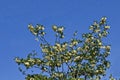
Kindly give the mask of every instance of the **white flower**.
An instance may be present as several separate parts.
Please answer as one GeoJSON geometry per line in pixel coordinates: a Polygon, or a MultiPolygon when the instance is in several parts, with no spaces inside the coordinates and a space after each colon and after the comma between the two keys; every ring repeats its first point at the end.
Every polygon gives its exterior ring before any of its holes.
{"type": "Polygon", "coordinates": [[[78,52],[76,50],[72,50],[72,53],[75,54],[78,52]]]}
{"type": "Polygon", "coordinates": [[[59,32],[63,32],[64,28],[65,27],[59,27],[58,30],[59,32]]]}
{"type": "Polygon", "coordinates": [[[95,21],[93,25],[97,28],[99,27],[99,24],[95,21]]]}
{"type": "Polygon", "coordinates": [[[28,62],[24,62],[25,65],[28,66],[31,64],[28,62]]]}
{"type": "Polygon", "coordinates": [[[102,17],[101,20],[102,21],[106,21],[107,18],[106,17],[102,17]]]}
{"type": "Polygon", "coordinates": [[[45,32],[41,32],[40,35],[40,36],[44,36],[45,34],[45,32]]]}
{"type": "Polygon", "coordinates": [[[107,18],[106,17],[102,17],[100,23],[101,24],[105,24],[107,18]]]}
{"type": "Polygon", "coordinates": [[[96,70],[97,73],[100,71],[96,70]]]}
{"type": "Polygon", "coordinates": [[[30,62],[35,62],[35,60],[31,58],[27,61],[30,62]]]}
{"type": "Polygon", "coordinates": [[[95,32],[97,33],[101,31],[100,29],[96,29],[95,32]]]}
{"type": "Polygon", "coordinates": [[[28,26],[29,30],[33,33],[31,34],[37,35],[37,33],[33,30],[35,30],[33,26],[30,24],[28,26]]]}
{"type": "Polygon", "coordinates": [[[47,48],[43,48],[42,51],[42,52],[47,53],[49,52],[47,48]]]}
{"type": "Polygon", "coordinates": [[[74,58],[74,61],[76,61],[80,59],[80,56],[78,56],[74,58]]]}
{"type": "Polygon", "coordinates": [[[101,37],[102,37],[101,33],[99,33],[98,36],[101,37]]]}
{"type": "Polygon", "coordinates": [[[110,46],[106,46],[106,48],[105,46],[106,50],[110,50],[110,46]]]}
{"type": "Polygon", "coordinates": [[[71,43],[74,45],[77,45],[78,43],[79,42],[75,40],[71,43]]]}
{"type": "Polygon", "coordinates": [[[41,29],[42,30],[46,29],[42,26],[41,29]]]}
{"type": "Polygon", "coordinates": [[[59,48],[62,46],[58,43],[56,43],[56,46],[59,48]]]}
{"type": "Polygon", "coordinates": [[[64,38],[66,36],[62,35],[61,38],[64,38]]]}
{"type": "Polygon", "coordinates": [[[82,49],[83,48],[79,47],[78,46],[77,51],[81,51],[82,49]]]}
{"type": "Polygon", "coordinates": [[[55,31],[57,31],[57,26],[53,25],[55,26],[52,26],[52,29],[55,31]]]}
{"type": "Polygon", "coordinates": [[[89,30],[93,30],[93,26],[91,26],[90,25],[89,30]]]}
{"type": "Polygon", "coordinates": [[[30,31],[33,31],[34,29],[34,27],[30,24],[29,23],[28,27],[30,31]]]}
{"type": "Polygon", "coordinates": [[[73,53],[67,52],[67,53],[70,57],[72,54],[73,53]]]}
{"type": "Polygon", "coordinates": [[[106,29],[110,29],[110,26],[105,26],[104,28],[106,29]]]}
{"type": "Polygon", "coordinates": [[[39,59],[37,59],[37,62],[40,63],[42,61],[39,59]]]}
{"type": "Polygon", "coordinates": [[[48,60],[50,60],[52,59],[48,56],[46,56],[44,57],[48,60]]]}
{"type": "Polygon", "coordinates": [[[43,25],[39,25],[39,23],[36,28],[38,30],[44,30],[45,29],[43,25]]]}
{"type": "Polygon", "coordinates": [[[30,80],[36,80],[34,78],[30,78],[30,80]]]}
{"type": "Polygon", "coordinates": [[[15,58],[15,60],[17,63],[21,62],[21,60],[17,58],[15,58]]]}
{"type": "Polygon", "coordinates": [[[98,45],[101,46],[102,44],[103,43],[99,42],[98,45]]]}

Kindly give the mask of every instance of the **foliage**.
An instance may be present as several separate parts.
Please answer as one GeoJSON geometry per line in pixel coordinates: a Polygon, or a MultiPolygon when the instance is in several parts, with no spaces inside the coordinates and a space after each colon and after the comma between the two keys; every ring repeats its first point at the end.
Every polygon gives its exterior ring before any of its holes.
{"type": "MultiPolygon", "coordinates": [[[[56,39],[54,44],[53,45],[48,42],[45,38],[45,33],[46,35],[45,28],[43,25],[38,24],[34,27],[32,24],[28,25],[28,27],[31,33],[35,36],[37,41],[40,41],[40,46],[42,53],[41,52],[42,58],[36,57],[36,53],[34,52],[28,55],[27,58],[22,58],[16,57],[15,60],[18,65],[24,65],[26,69],[34,68],[38,68],[40,70],[40,74],[28,74],[21,68],[19,68],[22,73],[26,75],[26,80],[89,80],[99,80],[104,76],[106,75],[106,70],[110,67],[110,63],[108,59],[107,61],[107,58],[110,54],[110,45],[103,43],[103,38],[107,37],[107,36],[109,33],[110,26],[108,26],[106,21],[106,17],[103,17],[99,22],[95,21],[94,22],[89,28],[90,31],[91,32],[82,34],[82,39],[77,38],[77,32],[74,33],[72,38],[68,41],[63,41],[64,37],[64,27],[62,26],[55,26],[57,25],[52,26],[53,32],[54,30],[56,39]],[[46,75],[47,73],[47,77],[46,75]]],[[[114,80],[114,78],[110,76],[110,80],[114,80]]]]}

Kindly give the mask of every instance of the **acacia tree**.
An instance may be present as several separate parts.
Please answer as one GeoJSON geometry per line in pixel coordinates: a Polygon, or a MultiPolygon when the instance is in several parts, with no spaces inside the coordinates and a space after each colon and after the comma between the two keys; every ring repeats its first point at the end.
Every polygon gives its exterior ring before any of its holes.
{"type": "MultiPolygon", "coordinates": [[[[54,44],[50,44],[45,37],[46,32],[45,31],[45,27],[42,25],[38,24],[35,26],[31,25],[28,25],[28,27],[30,31],[36,38],[37,41],[38,39],[40,43],[41,53],[42,57],[41,58],[37,56],[36,57],[36,53],[34,50],[32,53],[28,54],[27,58],[22,58],[16,57],[15,59],[16,63],[20,66],[19,69],[25,76],[26,74],[26,80],[98,80],[102,79],[102,77],[106,75],[106,70],[110,67],[110,63],[108,59],[107,61],[107,58],[110,54],[110,45],[107,44],[103,42],[103,38],[107,37],[107,36],[109,33],[110,26],[108,26],[106,21],[106,17],[102,17],[100,21],[94,21],[94,22],[89,28],[90,31],[91,32],[82,34],[82,39],[77,38],[77,32],[74,33],[72,38],[68,41],[63,41],[64,37],[64,27],[62,26],[55,26],[57,25],[52,26],[53,31],[55,32],[55,36],[56,40],[55,40],[54,44]],[[39,69],[40,73],[34,74],[30,74],[30,72],[27,73],[27,70],[32,69],[35,68],[39,69]],[[23,65],[26,69],[26,70],[23,70],[23,65]],[[22,69],[21,67],[22,65],[22,69]]],[[[111,75],[110,80],[114,80],[114,79],[111,75]]]]}

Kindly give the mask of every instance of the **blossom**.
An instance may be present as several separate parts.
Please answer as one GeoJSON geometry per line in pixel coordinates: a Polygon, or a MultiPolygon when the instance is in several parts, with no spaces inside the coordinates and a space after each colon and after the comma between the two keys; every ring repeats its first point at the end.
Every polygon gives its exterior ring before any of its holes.
{"type": "Polygon", "coordinates": [[[64,28],[65,27],[59,27],[58,30],[58,32],[61,32],[59,33],[63,32],[64,28]]]}
{"type": "Polygon", "coordinates": [[[97,33],[101,31],[100,29],[95,29],[96,34],[97,33]]]}
{"type": "Polygon", "coordinates": [[[36,31],[35,33],[35,29],[30,23],[28,26],[29,30],[33,33],[31,34],[37,35],[36,31]]]}
{"type": "Polygon", "coordinates": [[[77,51],[82,51],[82,49],[83,48],[79,47],[78,46],[77,51]]]}
{"type": "Polygon", "coordinates": [[[74,61],[76,61],[80,59],[80,56],[78,56],[74,58],[74,61]]]}
{"type": "Polygon", "coordinates": [[[110,26],[105,26],[104,28],[106,29],[110,29],[110,26]]]}
{"type": "Polygon", "coordinates": [[[106,17],[102,17],[101,20],[102,21],[106,21],[107,18],[106,17]]]}
{"type": "Polygon", "coordinates": [[[30,31],[34,31],[34,27],[30,24],[29,23],[28,27],[30,31]]]}
{"type": "Polygon", "coordinates": [[[74,54],[77,54],[77,51],[76,50],[72,50],[73,55],[74,54]]]}
{"type": "Polygon", "coordinates": [[[101,24],[105,24],[107,18],[106,17],[102,17],[100,23],[101,24]]]}
{"type": "Polygon", "coordinates": [[[93,30],[93,26],[91,26],[90,25],[89,30],[93,30]]]}
{"type": "Polygon", "coordinates": [[[35,60],[31,58],[27,61],[30,62],[35,62],[35,60]]]}
{"type": "Polygon", "coordinates": [[[26,66],[30,66],[30,63],[28,62],[24,62],[24,63],[26,66]]]}
{"type": "Polygon", "coordinates": [[[105,48],[106,50],[110,50],[110,46],[106,46],[105,48]]]}
{"type": "Polygon", "coordinates": [[[51,60],[50,56],[46,56],[44,57],[48,60],[51,60]]]}
{"type": "Polygon", "coordinates": [[[46,28],[42,26],[41,29],[42,30],[44,30],[46,28]]]}
{"type": "Polygon", "coordinates": [[[53,27],[52,25],[52,29],[55,31],[57,31],[57,26],[55,24],[53,27]]]}
{"type": "Polygon", "coordinates": [[[20,59],[16,58],[15,57],[15,61],[18,63],[22,62],[21,61],[20,59]]]}
{"type": "Polygon", "coordinates": [[[42,51],[44,53],[48,53],[49,52],[47,48],[43,48],[42,51]]]}
{"type": "Polygon", "coordinates": [[[30,80],[36,80],[34,78],[30,78],[30,80]]]}

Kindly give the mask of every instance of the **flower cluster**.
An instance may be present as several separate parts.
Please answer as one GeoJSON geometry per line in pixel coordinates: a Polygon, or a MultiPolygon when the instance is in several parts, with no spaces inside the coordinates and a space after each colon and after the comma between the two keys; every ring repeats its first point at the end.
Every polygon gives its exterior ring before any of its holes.
{"type": "MultiPolygon", "coordinates": [[[[64,80],[68,79],[75,80],[82,80],[84,76],[84,80],[88,79],[92,79],[99,80],[101,76],[104,76],[106,71],[110,66],[110,62],[107,59],[107,58],[110,54],[110,45],[104,44],[103,42],[103,38],[107,36],[109,32],[108,31],[110,28],[111,27],[107,25],[106,21],[106,17],[103,17],[100,21],[100,22],[95,21],[89,28],[92,31],[88,33],[84,33],[82,36],[82,39],[79,39],[75,37],[68,41],[61,42],[60,39],[62,39],[65,37],[64,34],[64,27],[59,26],[61,27],[55,26],[57,25],[52,26],[53,31],[56,33],[56,39],[55,44],[51,45],[42,37],[43,39],[41,40],[47,43],[42,43],[41,41],[40,47],[43,54],[42,53],[43,58],[41,59],[37,58],[27,57],[27,59],[23,59],[17,58],[15,59],[18,64],[23,64],[26,68],[30,68],[36,66],[44,73],[45,73],[49,74],[50,78],[60,80],[64,80]]],[[[31,32],[36,36],[44,36],[44,28],[42,25],[38,25],[35,27],[34,27],[31,25],[28,26],[28,27],[31,32]]],[[[74,34],[76,37],[76,32],[74,34]]]]}
{"type": "Polygon", "coordinates": [[[44,36],[45,34],[44,30],[44,26],[39,24],[36,25],[36,27],[32,27],[34,26],[30,24],[28,26],[29,29],[32,33],[33,34],[36,36],[41,35],[39,36],[44,36]]]}
{"type": "Polygon", "coordinates": [[[56,37],[63,38],[64,38],[64,35],[63,30],[64,32],[64,27],[62,26],[59,27],[55,25],[53,25],[52,28],[55,33],[56,31],[56,37]]]}

